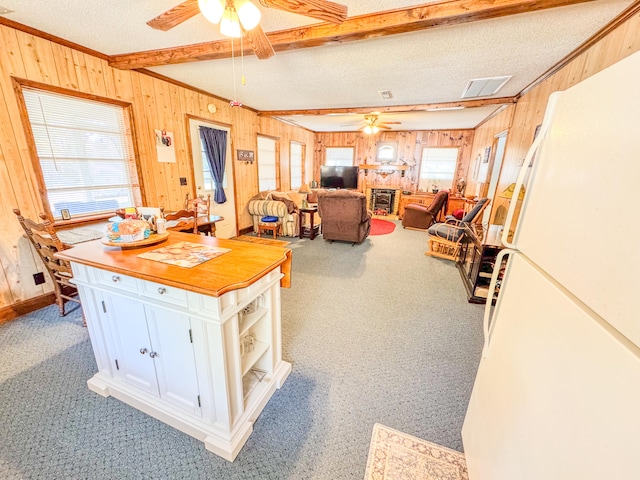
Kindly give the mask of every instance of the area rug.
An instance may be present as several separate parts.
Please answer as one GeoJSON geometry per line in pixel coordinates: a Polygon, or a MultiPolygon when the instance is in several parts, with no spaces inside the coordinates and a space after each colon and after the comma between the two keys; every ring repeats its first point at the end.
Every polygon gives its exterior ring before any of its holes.
{"type": "Polygon", "coordinates": [[[366,480],[469,480],[465,459],[462,453],[443,447],[397,431],[380,424],[374,424],[365,477],[366,480]]]}
{"type": "Polygon", "coordinates": [[[371,226],[369,235],[383,235],[388,234],[394,231],[396,225],[392,222],[375,218],[372,218],[371,222],[371,226]]]}
{"type": "Polygon", "coordinates": [[[244,241],[258,244],[274,246],[281,247],[286,247],[291,242],[259,237],[246,235],[242,235],[237,237],[232,238],[232,240],[244,241]]]}

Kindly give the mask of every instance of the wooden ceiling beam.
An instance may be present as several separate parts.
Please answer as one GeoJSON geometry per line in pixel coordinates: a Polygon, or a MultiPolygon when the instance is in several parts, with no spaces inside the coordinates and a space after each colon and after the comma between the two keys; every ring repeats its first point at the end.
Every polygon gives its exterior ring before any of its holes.
{"type": "MultiPolygon", "coordinates": [[[[460,24],[587,2],[592,0],[444,0],[439,2],[364,15],[349,18],[340,25],[324,23],[268,33],[267,36],[276,52],[361,40],[422,30],[435,27],[460,24]]],[[[123,69],[134,69],[155,66],[227,58],[231,58],[231,43],[229,39],[211,42],[132,53],[113,55],[110,63],[112,67],[123,69]]],[[[251,54],[251,49],[246,46],[244,54],[251,54]]]]}
{"type": "Polygon", "coordinates": [[[320,109],[259,111],[258,116],[272,117],[298,115],[318,115],[341,114],[369,114],[373,112],[388,113],[398,113],[422,111],[433,110],[443,110],[454,109],[458,107],[471,108],[489,105],[494,105],[511,104],[516,102],[516,97],[501,97],[499,98],[492,98],[443,103],[439,103],[412,105],[361,107],[334,108],[320,109]]]}

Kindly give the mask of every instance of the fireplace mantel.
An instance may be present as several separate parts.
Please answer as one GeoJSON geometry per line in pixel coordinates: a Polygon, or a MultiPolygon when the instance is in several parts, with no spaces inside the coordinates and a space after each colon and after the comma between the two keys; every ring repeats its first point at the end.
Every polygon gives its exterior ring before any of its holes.
{"type": "Polygon", "coordinates": [[[400,171],[403,178],[406,170],[410,168],[408,165],[400,165],[390,164],[386,165],[380,164],[363,164],[358,167],[363,170],[366,177],[369,170],[373,170],[380,175],[385,176],[396,171],[400,171]]]}

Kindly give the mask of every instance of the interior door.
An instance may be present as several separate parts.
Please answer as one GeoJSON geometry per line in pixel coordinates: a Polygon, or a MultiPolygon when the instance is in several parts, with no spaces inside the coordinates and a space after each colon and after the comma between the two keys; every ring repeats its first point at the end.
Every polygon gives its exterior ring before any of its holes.
{"type": "Polygon", "coordinates": [[[222,216],[224,220],[216,223],[216,236],[220,238],[229,238],[237,236],[237,230],[233,165],[230,128],[197,119],[190,119],[189,124],[196,194],[206,196],[211,194],[211,214],[222,216]],[[201,142],[199,130],[200,126],[213,128],[227,132],[227,151],[223,187],[228,200],[223,204],[219,204],[214,201],[214,191],[211,182],[207,181],[208,177],[205,173],[206,164],[207,160],[204,155],[204,150],[201,142]]]}
{"type": "MultiPolygon", "coordinates": [[[[507,132],[505,131],[497,135],[494,140],[492,148],[495,153],[492,163],[490,181],[486,195],[481,195],[493,199],[496,192],[498,182],[500,175],[507,137],[507,132]]],[[[492,211],[495,203],[493,201],[483,213],[482,225],[487,225],[490,223],[490,219],[492,215],[492,211]]]]}

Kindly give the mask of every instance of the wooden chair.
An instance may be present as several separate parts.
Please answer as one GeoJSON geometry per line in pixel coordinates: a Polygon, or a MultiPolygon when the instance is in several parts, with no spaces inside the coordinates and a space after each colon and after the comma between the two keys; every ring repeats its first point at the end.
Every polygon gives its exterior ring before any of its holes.
{"type": "Polygon", "coordinates": [[[45,214],[40,213],[41,223],[37,223],[32,220],[22,216],[19,209],[14,209],[13,211],[17,217],[28,238],[38,253],[50,276],[53,282],[56,301],[61,316],[65,316],[65,305],[67,301],[72,301],[80,304],[77,287],[70,282],[73,277],[71,266],[69,262],[54,257],[54,253],[67,249],[60,240],[55,229],[45,214]]]}
{"type": "Polygon", "coordinates": [[[198,226],[198,232],[211,236],[215,236],[215,227],[212,223],[208,221],[210,217],[210,210],[211,196],[210,194],[205,198],[203,194],[193,199],[189,199],[189,193],[186,196],[185,204],[186,210],[192,210],[196,211],[198,217],[204,217],[207,221],[198,226]]]}
{"type": "Polygon", "coordinates": [[[176,212],[165,214],[164,218],[168,221],[176,221],[176,225],[167,226],[167,230],[177,231],[198,234],[197,219],[197,213],[193,210],[181,210],[176,212]]]}
{"type": "Polygon", "coordinates": [[[187,193],[185,203],[185,210],[192,210],[196,211],[198,216],[210,216],[210,206],[211,196],[210,194],[205,198],[203,194],[192,199],[189,199],[189,195],[187,193]]]}
{"type": "Polygon", "coordinates": [[[443,223],[438,223],[431,226],[428,231],[429,237],[429,251],[425,252],[425,255],[457,261],[460,253],[461,245],[463,239],[466,225],[481,223],[483,210],[490,204],[490,199],[485,198],[479,200],[473,208],[460,220],[450,217],[443,223]]]}

